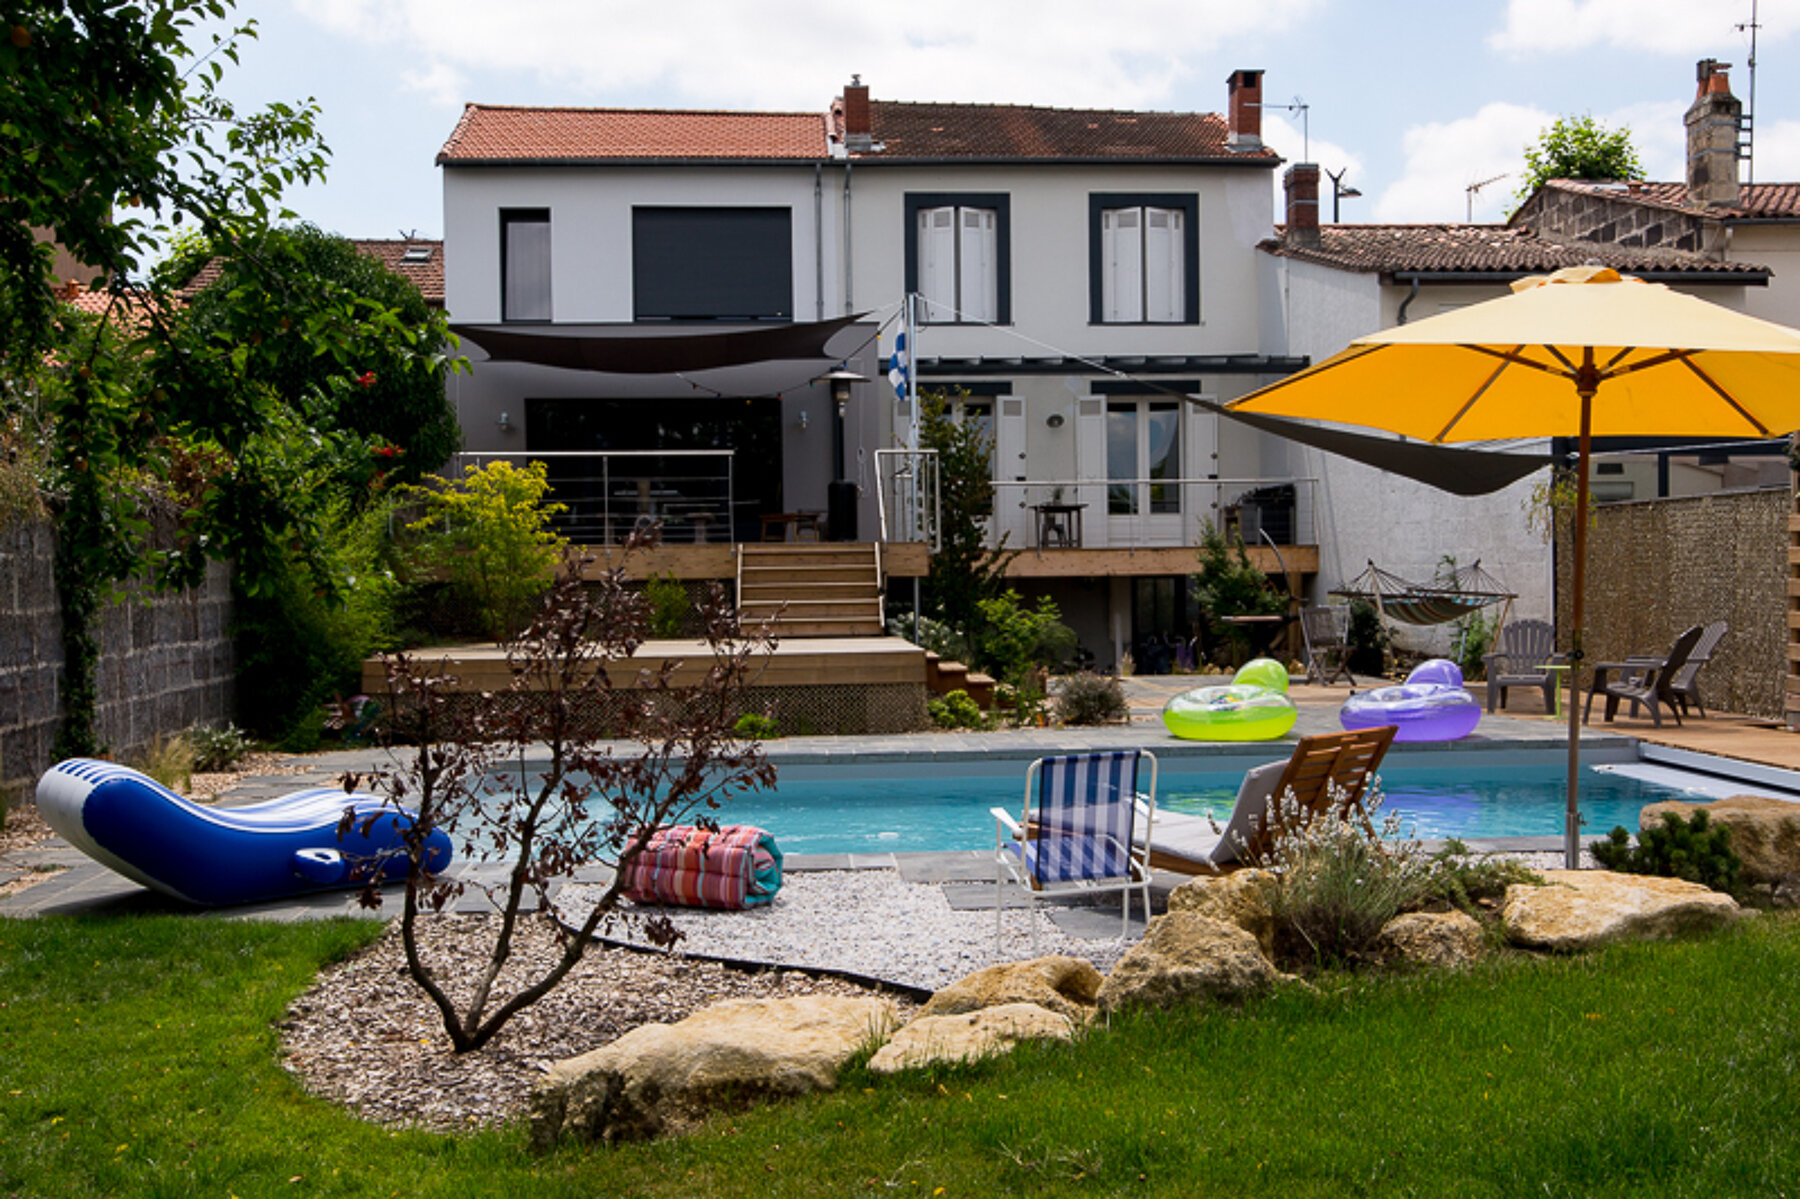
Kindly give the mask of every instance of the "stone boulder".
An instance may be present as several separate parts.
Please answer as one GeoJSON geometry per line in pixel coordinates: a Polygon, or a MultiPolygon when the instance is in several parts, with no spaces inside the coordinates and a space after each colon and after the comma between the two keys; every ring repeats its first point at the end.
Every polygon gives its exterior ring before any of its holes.
{"type": "Polygon", "coordinates": [[[1690,820],[1696,811],[1706,811],[1711,822],[1731,829],[1731,847],[1742,863],[1741,880],[1747,884],[1767,883],[1777,885],[1789,876],[1800,874],[1800,804],[1773,798],[1754,796],[1736,796],[1701,804],[1673,800],[1645,806],[1639,813],[1640,830],[1662,822],[1665,815],[1673,813],[1690,820]]]}
{"type": "Polygon", "coordinates": [[[1185,911],[1219,920],[1243,929],[1255,936],[1265,956],[1274,954],[1275,923],[1271,908],[1271,897],[1277,882],[1274,873],[1265,869],[1249,868],[1222,875],[1197,877],[1181,884],[1170,892],[1167,902],[1167,911],[1185,911]]]}
{"type": "Polygon", "coordinates": [[[1459,909],[1442,913],[1411,912],[1401,914],[1383,926],[1375,942],[1376,951],[1386,957],[1435,968],[1460,968],[1478,960],[1484,950],[1484,935],[1480,923],[1459,909]]]}
{"type": "Polygon", "coordinates": [[[1072,1040],[1076,1022],[1031,1003],[1018,1002],[952,1015],[919,1015],[901,1029],[871,1058],[868,1069],[881,1075],[943,1062],[950,1063],[976,1060],[1009,1051],[1016,1043],[1026,1040],[1072,1040]]]}
{"type": "Polygon", "coordinates": [[[1732,921],[1740,913],[1737,903],[1729,896],[1683,880],[1653,876],[1594,871],[1544,870],[1548,886],[1510,885],[1502,907],[1502,925],[1510,942],[1524,947],[1560,951],[1575,951],[1618,940],[1662,938],[1717,928],[1732,921]]]}
{"type": "Polygon", "coordinates": [[[1233,924],[1190,912],[1176,911],[1151,921],[1142,940],[1130,949],[1109,974],[1099,993],[1100,1009],[1110,1011],[1127,1006],[1166,1007],[1185,1002],[1234,1000],[1266,989],[1285,978],[1264,955],[1254,936],[1233,924]]]}
{"type": "Polygon", "coordinates": [[[893,1005],[886,999],[803,996],[783,999],[726,1001],[702,1010],[675,1025],[644,1024],[598,1050],[553,1064],[532,1094],[531,1115],[533,1143],[545,1149],[563,1135],[604,1142],[645,1139],[683,1131],[713,1110],[834,1088],[843,1063],[873,1041],[883,1039],[896,1022],[893,1005]]]}
{"type": "Polygon", "coordinates": [[[1032,1004],[1080,1024],[1091,1017],[1104,978],[1089,961],[1071,956],[1051,955],[1022,962],[1006,963],[982,969],[936,992],[918,1013],[922,1017],[958,1015],[990,1008],[1021,1003],[1032,1004]]]}

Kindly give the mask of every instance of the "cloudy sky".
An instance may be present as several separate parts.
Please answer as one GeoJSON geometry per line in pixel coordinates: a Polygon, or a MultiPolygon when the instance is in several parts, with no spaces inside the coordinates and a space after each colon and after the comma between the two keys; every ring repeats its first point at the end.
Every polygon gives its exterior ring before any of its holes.
{"type": "MultiPolygon", "coordinates": [[[[441,187],[434,159],[465,103],[821,111],[854,72],[877,98],[1222,112],[1227,74],[1238,68],[1264,68],[1266,104],[1265,135],[1291,161],[1306,155],[1363,193],[1342,203],[1344,221],[1460,221],[1501,219],[1517,186],[1523,148],[1556,116],[1587,114],[1630,129],[1650,179],[1682,178],[1682,114],[1694,95],[1694,63],[1705,56],[1732,63],[1733,91],[1749,99],[1749,0],[1491,0],[1487,3],[1399,0],[928,0],[879,5],[843,0],[509,0],[240,0],[238,18],[255,17],[261,29],[227,87],[242,102],[316,97],[334,162],[327,182],[290,198],[299,215],[328,229],[358,237],[441,234],[441,187]]],[[[1795,180],[1800,169],[1800,0],[1760,0],[1755,92],[1757,180],[1795,180]]]]}

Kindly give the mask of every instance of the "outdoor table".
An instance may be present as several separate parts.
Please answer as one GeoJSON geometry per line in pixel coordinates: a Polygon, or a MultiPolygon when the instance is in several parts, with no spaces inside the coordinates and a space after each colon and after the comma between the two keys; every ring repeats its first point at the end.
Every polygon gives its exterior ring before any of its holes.
{"type": "Polygon", "coordinates": [[[1561,675],[1571,669],[1572,664],[1565,662],[1553,662],[1549,663],[1538,664],[1537,669],[1545,670],[1557,675],[1557,686],[1552,688],[1553,704],[1553,710],[1547,718],[1557,720],[1562,718],[1563,689],[1561,675]]]}
{"type": "Polygon", "coordinates": [[[793,540],[809,539],[819,541],[819,513],[806,511],[789,512],[760,514],[761,540],[765,542],[782,542],[790,539],[790,530],[793,540]]]}
{"type": "Polygon", "coordinates": [[[1037,548],[1042,549],[1053,541],[1064,548],[1079,548],[1082,543],[1082,511],[1087,505],[1083,503],[1059,503],[1033,503],[1032,508],[1036,515],[1037,548]]]}
{"type": "Polygon", "coordinates": [[[1218,618],[1220,622],[1242,630],[1250,640],[1252,648],[1260,657],[1267,654],[1276,638],[1295,617],[1291,614],[1272,614],[1268,615],[1249,615],[1227,616],[1218,618]]]}

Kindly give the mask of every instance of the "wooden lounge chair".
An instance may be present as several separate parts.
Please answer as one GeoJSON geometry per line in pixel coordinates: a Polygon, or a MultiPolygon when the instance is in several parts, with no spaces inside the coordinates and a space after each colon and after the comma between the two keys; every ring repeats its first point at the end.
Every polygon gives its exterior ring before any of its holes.
{"type": "Polygon", "coordinates": [[[1324,813],[1335,797],[1338,816],[1360,811],[1365,790],[1397,733],[1393,725],[1351,732],[1303,737],[1290,757],[1249,770],[1240,786],[1232,814],[1223,830],[1215,831],[1209,818],[1164,812],[1158,820],[1155,835],[1149,839],[1150,866],[1187,874],[1225,872],[1267,859],[1280,829],[1270,812],[1275,797],[1290,793],[1293,797],[1288,810],[1306,820],[1324,813]]]}
{"type": "Polygon", "coordinates": [[[1348,635],[1349,609],[1345,604],[1301,609],[1301,624],[1306,652],[1306,681],[1329,685],[1337,678],[1341,677],[1355,684],[1347,664],[1349,654],[1348,635]]]}
{"type": "Polygon", "coordinates": [[[1523,619],[1504,624],[1497,637],[1497,649],[1482,657],[1486,669],[1487,711],[1492,713],[1505,707],[1506,693],[1509,687],[1534,687],[1542,691],[1546,711],[1554,711],[1558,675],[1545,667],[1564,660],[1555,650],[1553,626],[1547,620],[1523,619]]]}
{"type": "Polygon", "coordinates": [[[1681,721],[1681,701],[1674,689],[1674,680],[1682,674],[1705,629],[1696,625],[1680,634],[1666,656],[1660,659],[1643,657],[1627,659],[1624,663],[1602,663],[1595,666],[1595,680],[1589,692],[1588,709],[1596,692],[1606,696],[1604,721],[1613,721],[1621,699],[1631,702],[1631,716],[1636,717],[1640,705],[1649,707],[1654,727],[1661,727],[1661,707],[1667,707],[1679,725],[1681,721]],[[1609,681],[1606,675],[1617,671],[1623,676],[1609,681]]]}
{"type": "MultiPolygon", "coordinates": [[[[1125,750],[1043,758],[1033,762],[1026,774],[1023,812],[1017,820],[1006,808],[990,809],[996,823],[996,945],[1001,937],[1006,882],[1021,884],[1033,913],[1039,899],[1123,892],[1121,937],[1128,932],[1132,889],[1141,891],[1145,918],[1149,918],[1149,864],[1142,846],[1148,841],[1155,817],[1156,758],[1146,750],[1125,750]],[[1145,777],[1144,763],[1148,763],[1148,790],[1139,789],[1145,777]]],[[[1037,947],[1037,920],[1030,920],[1033,952],[1037,947]]]]}

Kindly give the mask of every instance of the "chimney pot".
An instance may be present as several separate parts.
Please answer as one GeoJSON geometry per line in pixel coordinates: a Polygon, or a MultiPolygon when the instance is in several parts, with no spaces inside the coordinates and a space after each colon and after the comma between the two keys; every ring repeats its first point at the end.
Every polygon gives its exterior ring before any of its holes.
{"type": "Polygon", "coordinates": [[[1316,164],[1300,163],[1290,167],[1284,175],[1284,186],[1286,194],[1286,209],[1283,242],[1288,245],[1317,247],[1320,243],[1319,214],[1319,195],[1320,169],[1316,164]]]}
{"type": "Polygon", "coordinates": [[[1234,149],[1246,151],[1260,150],[1263,146],[1261,132],[1262,69],[1243,69],[1232,72],[1228,79],[1228,110],[1227,117],[1228,145],[1234,149]]]}

